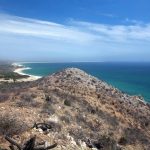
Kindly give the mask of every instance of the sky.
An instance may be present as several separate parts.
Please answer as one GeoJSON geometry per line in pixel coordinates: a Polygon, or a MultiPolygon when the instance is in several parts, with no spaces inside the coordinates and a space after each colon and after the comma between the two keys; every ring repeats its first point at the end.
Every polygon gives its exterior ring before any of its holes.
{"type": "Polygon", "coordinates": [[[0,60],[25,61],[37,61],[60,62],[88,62],[115,61],[140,62],[150,62],[150,0],[0,0],[0,60]]]}

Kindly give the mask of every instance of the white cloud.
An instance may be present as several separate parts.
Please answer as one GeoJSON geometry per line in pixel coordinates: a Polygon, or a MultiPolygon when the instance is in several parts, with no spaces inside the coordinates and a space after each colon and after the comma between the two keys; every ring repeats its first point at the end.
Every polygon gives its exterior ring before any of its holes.
{"type": "Polygon", "coordinates": [[[138,25],[140,24],[124,26],[126,25],[113,25],[99,24],[87,22],[75,21],[71,21],[66,25],[59,24],[52,22],[45,21],[33,19],[7,15],[0,15],[0,32],[2,33],[17,34],[45,38],[58,40],[62,40],[70,42],[80,42],[80,43],[96,41],[98,40],[107,41],[124,42],[132,39],[135,40],[150,40],[150,24],[140,25],[138,25]]]}
{"type": "Polygon", "coordinates": [[[34,19],[18,17],[6,15],[1,15],[0,18],[0,32],[4,33],[15,34],[25,35],[51,39],[68,41],[79,42],[85,42],[93,40],[93,39],[97,37],[95,36],[85,32],[79,31],[78,29],[71,26],[67,26],[51,22],[38,20],[34,19]]]}
{"type": "Polygon", "coordinates": [[[88,60],[92,61],[119,60],[136,60],[146,58],[146,60],[150,60],[150,53],[149,49],[150,45],[150,24],[118,25],[108,25],[100,23],[99,24],[88,22],[78,21],[72,20],[68,22],[64,25],[53,22],[39,20],[8,15],[2,14],[0,16],[0,58],[7,57],[10,53],[9,57],[13,57],[24,58],[34,57],[41,58],[43,55],[43,58],[49,58],[53,59],[57,58],[61,59],[78,61],[79,60],[88,61],[88,60]],[[33,53],[35,54],[31,56],[30,52],[33,53]]]}
{"type": "Polygon", "coordinates": [[[73,21],[72,23],[79,26],[79,27],[93,32],[98,36],[102,36],[103,38],[103,39],[115,41],[117,42],[135,40],[143,40],[150,41],[150,24],[134,25],[112,25],[100,24],[85,22],[79,22],[73,21]]]}

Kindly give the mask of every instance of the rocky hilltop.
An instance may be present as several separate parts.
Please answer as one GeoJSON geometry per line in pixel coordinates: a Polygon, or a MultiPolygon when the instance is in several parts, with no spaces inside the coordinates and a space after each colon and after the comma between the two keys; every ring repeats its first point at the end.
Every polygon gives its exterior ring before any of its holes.
{"type": "Polygon", "coordinates": [[[54,149],[74,150],[81,149],[88,150],[92,149],[113,150],[150,150],[150,105],[144,102],[142,98],[137,96],[130,96],[122,92],[117,89],[77,68],[69,68],[32,82],[26,83],[16,83],[4,85],[0,87],[0,120],[2,120],[0,126],[0,139],[2,148],[8,148],[9,142],[3,138],[6,135],[12,138],[20,144],[25,143],[26,140],[36,135],[36,143],[45,142],[48,146],[57,143],[54,149]]]}

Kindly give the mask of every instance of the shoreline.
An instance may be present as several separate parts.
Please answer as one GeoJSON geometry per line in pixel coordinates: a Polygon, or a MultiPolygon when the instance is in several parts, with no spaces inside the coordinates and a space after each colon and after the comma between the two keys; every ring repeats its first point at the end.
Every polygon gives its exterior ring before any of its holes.
{"type": "Polygon", "coordinates": [[[41,78],[41,76],[37,76],[24,73],[24,72],[22,71],[27,70],[32,68],[26,67],[18,63],[13,63],[12,65],[16,67],[18,67],[20,68],[16,68],[14,71],[14,72],[19,74],[22,75],[26,75],[29,77],[25,78],[19,79],[16,81],[22,82],[33,81],[37,80],[41,78]]]}
{"type": "MultiPolygon", "coordinates": [[[[13,72],[23,76],[24,75],[29,77],[23,77],[19,79],[16,80],[16,82],[28,82],[37,80],[41,78],[42,78],[42,76],[38,76],[29,74],[23,72],[24,70],[33,69],[28,67],[27,67],[19,63],[14,63],[10,64],[14,67],[14,71],[13,72]]],[[[0,79],[0,85],[2,83],[6,83],[6,82],[10,83],[14,82],[13,79],[9,79],[7,80],[3,78],[0,79]]]]}
{"type": "Polygon", "coordinates": [[[22,75],[26,75],[29,77],[25,78],[19,79],[16,81],[22,82],[33,81],[37,80],[41,78],[41,76],[36,76],[24,73],[22,72],[25,70],[32,69],[30,68],[27,67],[23,68],[18,68],[14,70],[14,72],[19,74],[22,75]]]}

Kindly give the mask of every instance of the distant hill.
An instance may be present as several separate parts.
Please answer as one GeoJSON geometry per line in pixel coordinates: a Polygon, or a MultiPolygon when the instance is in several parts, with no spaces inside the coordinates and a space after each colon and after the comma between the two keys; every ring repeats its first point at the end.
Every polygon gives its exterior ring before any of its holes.
{"type": "Polygon", "coordinates": [[[8,148],[8,143],[2,138],[6,134],[8,135],[20,143],[24,143],[25,140],[35,135],[37,136],[37,142],[45,141],[49,144],[55,143],[59,144],[53,149],[69,149],[73,150],[82,149],[89,149],[93,148],[105,150],[150,150],[150,105],[143,101],[142,97],[134,96],[130,96],[122,92],[117,89],[77,68],[69,68],[32,82],[24,83],[14,83],[0,86],[0,120],[4,120],[0,125],[1,143],[1,147],[8,148]],[[36,126],[35,123],[43,123],[49,126],[36,126]]]}

